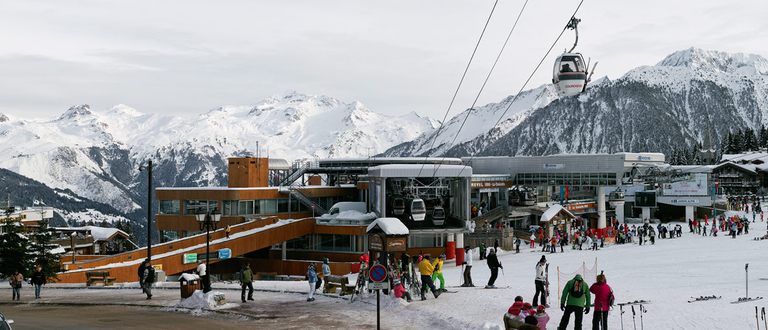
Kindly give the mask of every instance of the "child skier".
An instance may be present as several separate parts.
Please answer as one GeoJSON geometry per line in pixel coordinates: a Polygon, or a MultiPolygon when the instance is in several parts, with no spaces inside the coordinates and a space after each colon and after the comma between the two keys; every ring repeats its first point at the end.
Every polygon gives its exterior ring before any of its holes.
{"type": "Polygon", "coordinates": [[[536,318],[538,323],[537,324],[540,330],[547,330],[547,324],[550,319],[549,315],[547,314],[545,310],[545,306],[541,305],[539,305],[537,309],[537,311],[534,315],[536,318]]]}

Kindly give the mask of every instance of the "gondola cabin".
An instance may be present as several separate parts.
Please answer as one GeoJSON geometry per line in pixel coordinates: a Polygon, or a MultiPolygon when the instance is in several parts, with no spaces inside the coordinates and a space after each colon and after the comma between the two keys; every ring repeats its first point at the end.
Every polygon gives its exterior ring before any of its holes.
{"type": "Polygon", "coordinates": [[[557,87],[559,96],[569,96],[576,95],[582,92],[586,89],[588,78],[587,65],[584,61],[583,56],[579,53],[564,53],[559,56],[555,62],[553,76],[553,83],[557,87]]]}

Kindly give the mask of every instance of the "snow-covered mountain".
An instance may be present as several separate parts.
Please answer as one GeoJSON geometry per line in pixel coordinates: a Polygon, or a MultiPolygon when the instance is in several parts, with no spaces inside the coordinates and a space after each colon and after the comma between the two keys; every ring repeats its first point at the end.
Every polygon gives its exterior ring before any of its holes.
{"type": "MultiPolygon", "coordinates": [[[[703,141],[706,134],[717,147],[729,132],[747,128],[758,129],[762,123],[768,125],[768,60],[758,55],[736,54],[691,48],[671,54],[655,65],[635,68],[616,80],[602,79],[591,84],[587,92],[577,96],[551,99],[543,96],[542,101],[534,104],[521,102],[514,120],[506,119],[507,124],[482,132],[467,132],[472,138],[462,138],[448,149],[429,151],[430,155],[464,156],[473,155],[541,155],[561,153],[589,153],[638,152],[646,151],[670,153],[673,148],[681,147],[689,148],[703,141]]],[[[423,155],[427,149],[414,147],[420,143],[418,139],[392,148],[387,153],[402,155],[423,155]]],[[[473,118],[469,120],[483,121],[482,117],[473,118]]],[[[524,93],[534,93],[542,87],[524,93]]],[[[485,107],[496,107],[492,104],[485,107]]]]}
{"type": "Polygon", "coordinates": [[[360,102],[346,103],[328,96],[312,96],[291,92],[268,98],[252,106],[224,106],[197,116],[185,117],[142,113],[125,105],[118,105],[104,112],[95,111],[87,105],[73,106],[56,118],[49,120],[27,120],[0,115],[0,166],[58,189],[68,189],[90,200],[109,204],[126,213],[134,211],[143,206],[147,180],[138,169],[141,162],[151,158],[155,163],[155,186],[221,185],[226,181],[226,157],[257,154],[292,160],[315,157],[326,158],[364,156],[377,154],[396,144],[411,140],[435,128],[436,122],[413,113],[400,116],[390,116],[373,112],[360,102]]]}

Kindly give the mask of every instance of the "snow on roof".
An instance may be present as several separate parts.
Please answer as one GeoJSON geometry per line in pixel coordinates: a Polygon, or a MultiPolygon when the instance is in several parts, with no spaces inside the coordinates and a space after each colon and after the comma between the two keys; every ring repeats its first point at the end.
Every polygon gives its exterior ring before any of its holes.
{"type": "Polygon", "coordinates": [[[372,230],[374,227],[378,226],[385,234],[390,235],[409,235],[409,230],[399,219],[395,218],[379,218],[367,226],[367,232],[372,230]]]}
{"type": "MultiPolygon", "coordinates": [[[[232,234],[229,238],[221,238],[209,241],[211,245],[217,244],[233,240],[242,237],[250,235],[277,227],[292,223],[300,220],[287,219],[289,220],[280,220],[272,224],[232,234]]],[[[156,255],[153,255],[153,259],[156,260],[174,255],[178,255],[206,247],[206,242],[181,249],[174,250],[164,253],[156,255]]],[[[104,265],[90,268],[79,269],[76,271],[85,271],[105,269],[128,266],[137,265],[145,261],[142,259],[137,259],[128,261],[104,265]]],[[[156,247],[159,245],[154,245],[152,246],[156,247]]]]}
{"type": "Polygon", "coordinates": [[[562,212],[565,212],[566,215],[571,217],[575,217],[571,212],[564,208],[559,204],[555,204],[551,206],[542,214],[540,221],[543,222],[548,222],[552,220],[552,218],[553,218],[562,212]]]}
{"type": "Polygon", "coordinates": [[[53,228],[57,231],[89,231],[95,242],[96,241],[104,241],[108,240],[112,238],[118,234],[122,235],[127,238],[131,236],[119,229],[115,228],[107,228],[95,226],[84,226],[82,227],[59,227],[53,228]]]}
{"type": "Polygon", "coordinates": [[[369,176],[378,177],[468,177],[472,178],[472,167],[461,165],[412,164],[391,164],[389,165],[381,165],[369,168],[369,176]]]}
{"type": "Polygon", "coordinates": [[[278,170],[285,170],[290,169],[290,165],[287,160],[278,158],[269,158],[268,161],[268,165],[269,169],[278,170]]]}
{"type": "Polygon", "coordinates": [[[750,164],[741,164],[729,161],[729,162],[722,163],[716,166],[715,169],[724,166],[734,166],[750,172],[755,173],[758,166],[750,164]]]}

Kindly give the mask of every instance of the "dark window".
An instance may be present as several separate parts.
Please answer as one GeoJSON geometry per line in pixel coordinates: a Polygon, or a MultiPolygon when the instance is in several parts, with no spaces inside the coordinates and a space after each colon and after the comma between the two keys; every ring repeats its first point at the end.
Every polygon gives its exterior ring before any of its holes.
{"type": "Polygon", "coordinates": [[[177,200],[160,200],[159,203],[159,214],[168,214],[175,215],[180,214],[180,202],[177,200]]]}

